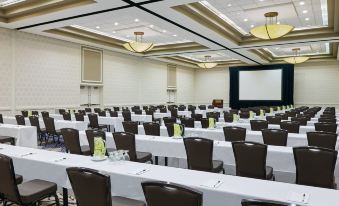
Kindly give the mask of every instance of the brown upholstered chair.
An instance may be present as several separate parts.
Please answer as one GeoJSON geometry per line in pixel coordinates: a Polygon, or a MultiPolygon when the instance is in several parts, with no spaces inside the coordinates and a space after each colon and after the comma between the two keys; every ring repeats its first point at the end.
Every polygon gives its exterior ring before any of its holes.
{"type": "Polygon", "coordinates": [[[15,145],[15,138],[14,137],[6,136],[0,136],[0,143],[2,144],[6,144],[15,145]]]}
{"type": "Polygon", "coordinates": [[[318,122],[327,123],[336,123],[336,119],[322,118],[318,118],[318,122]]]}
{"type": "Polygon", "coordinates": [[[213,140],[202,138],[191,137],[189,138],[184,138],[184,143],[186,151],[188,169],[203,171],[210,172],[218,173],[222,172],[225,173],[225,171],[223,167],[223,161],[217,160],[213,160],[213,140]]]}
{"type": "MultiPolygon", "coordinates": [[[[105,142],[106,140],[106,133],[104,131],[95,129],[93,130],[86,130],[85,133],[86,131],[86,135],[89,145],[89,147],[91,155],[95,154],[94,153],[94,138],[97,137],[101,137],[105,142]]],[[[111,152],[116,150],[112,148],[107,148],[106,146],[106,153],[111,152]]]]}
{"type": "Polygon", "coordinates": [[[296,183],[303,185],[319,187],[327,188],[336,189],[336,185],[335,181],[334,172],[338,153],[337,151],[324,148],[316,147],[294,147],[293,150],[296,167],[296,183]]]}
{"type": "Polygon", "coordinates": [[[116,111],[110,111],[110,117],[118,117],[118,112],[116,111]]]}
{"type": "Polygon", "coordinates": [[[28,117],[28,111],[24,110],[26,111],[21,111],[22,115],[22,116],[27,117],[28,117]]]}
{"type": "Polygon", "coordinates": [[[102,110],[100,108],[94,108],[94,113],[98,113],[102,110]]]}
{"type": "Polygon", "coordinates": [[[161,124],[161,118],[155,118],[154,115],[154,110],[150,109],[145,111],[146,115],[151,115],[152,117],[152,122],[158,123],[161,124]]]}
{"type": "Polygon", "coordinates": [[[71,114],[67,112],[65,112],[61,115],[63,115],[63,119],[69,121],[71,121],[71,114]]]}
{"type": "Polygon", "coordinates": [[[207,112],[206,114],[206,118],[214,118],[216,121],[217,123],[219,121],[220,113],[218,112],[207,112]]]}
{"type": "Polygon", "coordinates": [[[102,110],[104,111],[100,111],[99,110],[98,115],[102,117],[106,117],[106,110],[102,110]]]}
{"type": "Polygon", "coordinates": [[[136,109],[135,111],[134,109],[134,113],[137,115],[142,115],[142,110],[138,109],[136,109]]]}
{"type": "Polygon", "coordinates": [[[41,113],[43,118],[45,118],[49,117],[49,112],[45,111],[42,111],[41,113]]]}
{"type": "Polygon", "coordinates": [[[302,126],[307,126],[307,123],[308,119],[304,117],[293,117],[292,116],[291,121],[300,122],[298,123],[302,126]]]}
{"type": "Polygon", "coordinates": [[[116,145],[116,149],[119,150],[128,150],[128,153],[131,161],[144,163],[149,162],[153,163],[152,158],[152,154],[150,153],[144,152],[140,152],[136,151],[135,135],[131,133],[123,132],[117,132],[112,134],[116,145]]]}
{"type": "Polygon", "coordinates": [[[225,126],[227,127],[223,127],[224,137],[225,135],[225,141],[231,141],[229,142],[238,141],[245,141],[246,137],[246,129],[244,128],[232,126],[225,126]]]}
{"type": "Polygon", "coordinates": [[[300,126],[299,122],[285,121],[284,121],[280,123],[280,128],[288,131],[288,133],[299,133],[300,127],[300,126]]]}
{"type": "Polygon", "coordinates": [[[119,196],[112,196],[111,191],[111,180],[109,175],[103,174],[96,170],[84,168],[76,168],[74,167],[66,169],[78,206],[95,206],[93,205],[101,206],[146,206],[143,202],[119,196]]]}
{"type": "Polygon", "coordinates": [[[128,121],[132,121],[131,116],[131,112],[129,111],[123,111],[122,114],[123,117],[125,122],[128,121]]]}
{"type": "Polygon", "coordinates": [[[108,125],[99,125],[98,120],[98,115],[96,114],[91,114],[93,113],[89,114],[88,115],[89,123],[89,127],[93,129],[107,129],[108,131],[108,125]]]}
{"type": "Polygon", "coordinates": [[[176,123],[176,118],[174,117],[165,117],[163,118],[164,124],[172,123],[176,123]]]}
{"type": "Polygon", "coordinates": [[[25,125],[25,117],[22,115],[15,115],[16,121],[17,121],[17,125],[25,125]]]}
{"type": "Polygon", "coordinates": [[[200,192],[184,186],[179,185],[166,182],[142,182],[142,186],[146,201],[148,206],[203,206],[203,194],[200,192]]]}
{"type": "Polygon", "coordinates": [[[283,113],[279,113],[274,115],[277,117],[280,117],[282,121],[283,120],[288,120],[288,115],[283,113]]]}
{"type": "Polygon", "coordinates": [[[200,105],[198,106],[199,110],[206,110],[206,105],[200,105]]]}
{"type": "Polygon", "coordinates": [[[193,114],[192,112],[191,117],[192,118],[196,121],[202,121],[200,120],[204,117],[203,116],[202,114],[193,114]]]}
{"type": "MultiPolygon", "coordinates": [[[[174,136],[174,124],[177,124],[175,123],[167,123],[169,124],[165,124],[166,128],[167,128],[168,136],[170,137],[174,136]]],[[[182,128],[183,129],[182,134],[183,137],[185,134],[185,126],[183,124],[179,124],[182,128]]]]}
{"type": "Polygon", "coordinates": [[[2,114],[0,114],[0,124],[3,124],[4,123],[2,114]]]}
{"type": "Polygon", "coordinates": [[[299,206],[301,205],[297,205],[293,203],[286,203],[273,201],[265,200],[246,199],[243,199],[241,203],[242,206],[299,206]]]}
{"type": "Polygon", "coordinates": [[[57,143],[60,143],[59,139],[60,139],[61,133],[61,131],[60,130],[56,130],[55,127],[54,118],[48,117],[46,117],[44,118],[43,119],[44,122],[47,135],[46,138],[46,144],[47,146],[48,142],[50,136],[52,138],[54,143],[56,142],[55,139],[55,137],[59,138],[57,140],[57,143]]]}
{"type": "Polygon", "coordinates": [[[313,146],[326,148],[335,150],[337,141],[337,136],[339,136],[335,133],[323,132],[308,132],[307,134],[308,146],[313,146]]]}
{"type": "Polygon", "coordinates": [[[79,112],[80,113],[75,113],[75,120],[78,121],[82,121],[83,123],[84,119],[84,114],[79,112]]]}
{"type": "Polygon", "coordinates": [[[75,129],[69,128],[62,128],[61,131],[62,137],[63,135],[64,143],[66,148],[66,152],[68,152],[72,154],[85,155],[91,155],[90,149],[89,146],[80,146],[80,142],[79,131],[75,129]]]}
{"type": "Polygon", "coordinates": [[[160,136],[160,124],[152,122],[146,122],[148,123],[143,123],[144,130],[146,135],[156,136],[160,136]]]}
{"type": "Polygon", "coordinates": [[[236,175],[239,176],[269,180],[274,180],[275,178],[273,174],[273,168],[266,165],[267,149],[267,145],[262,144],[254,142],[246,142],[240,141],[242,142],[232,142],[232,146],[234,154],[236,166],[236,175]]]}
{"type": "Polygon", "coordinates": [[[254,131],[260,131],[264,129],[267,129],[268,127],[268,121],[262,120],[250,120],[251,130],[254,131]]]}
{"type": "Polygon", "coordinates": [[[133,133],[134,134],[138,134],[138,122],[127,121],[123,121],[125,122],[122,122],[123,126],[125,132],[133,133]]]}
{"type": "Polygon", "coordinates": [[[85,108],[85,112],[87,113],[91,113],[92,111],[92,109],[90,108],[85,108]]]}
{"type": "Polygon", "coordinates": [[[66,110],[64,109],[60,109],[58,110],[59,114],[63,115],[64,112],[65,114],[66,110]]]}
{"type": "Polygon", "coordinates": [[[240,118],[247,119],[250,117],[250,113],[248,112],[242,112],[239,114],[240,118]]]}
{"type": "Polygon", "coordinates": [[[167,109],[165,108],[160,108],[159,111],[160,109],[160,113],[167,113],[167,109]]]}
{"type": "Polygon", "coordinates": [[[113,111],[119,112],[118,111],[121,109],[118,107],[113,107],[113,111]]]}
{"type": "Polygon", "coordinates": [[[181,124],[182,124],[187,128],[194,128],[195,124],[195,120],[192,118],[182,118],[181,120],[181,124]]]}
{"type": "Polygon", "coordinates": [[[288,133],[286,130],[278,129],[265,129],[261,131],[263,132],[262,133],[263,139],[264,144],[268,145],[281,146],[287,146],[288,133]]]}
{"type": "Polygon", "coordinates": [[[203,118],[200,120],[202,128],[208,128],[209,126],[209,119],[207,118],[203,118]]]}
{"type": "Polygon", "coordinates": [[[276,116],[266,116],[266,120],[268,121],[268,124],[280,125],[282,119],[280,118],[282,117],[276,116]]]}
{"type": "Polygon", "coordinates": [[[315,131],[321,131],[335,133],[337,132],[337,127],[339,126],[335,123],[318,123],[320,122],[314,124],[315,128],[315,131]]]}
{"type": "Polygon", "coordinates": [[[229,114],[224,114],[224,121],[226,122],[230,122],[228,123],[233,122],[233,114],[227,113],[229,114]]]}
{"type": "Polygon", "coordinates": [[[39,141],[40,139],[40,145],[42,142],[43,138],[47,135],[46,133],[46,129],[42,128],[40,128],[40,124],[39,119],[37,116],[30,116],[29,119],[31,126],[35,126],[37,129],[37,133],[39,141]]]}
{"type": "Polygon", "coordinates": [[[13,162],[11,158],[0,153],[0,182],[1,180],[0,189],[0,193],[5,200],[9,202],[15,203],[19,205],[35,205],[43,199],[47,197],[55,196],[56,205],[59,206],[59,200],[57,194],[57,185],[54,183],[42,180],[37,179],[22,183],[18,185],[17,182],[17,178],[14,172],[14,167],[13,162]]]}
{"type": "Polygon", "coordinates": [[[319,118],[330,119],[336,119],[336,115],[334,114],[323,114],[319,116],[321,117],[319,118]]]}

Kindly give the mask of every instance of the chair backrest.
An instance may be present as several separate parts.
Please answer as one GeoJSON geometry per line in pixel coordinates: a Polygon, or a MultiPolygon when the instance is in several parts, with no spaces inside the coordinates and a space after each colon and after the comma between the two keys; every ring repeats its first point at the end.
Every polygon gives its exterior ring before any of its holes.
{"type": "Polygon", "coordinates": [[[204,117],[203,116],[202,114],[193,114],[192,112],[191,117],[194,118],[195,121],[202,121],[200,120],[204,117]]]}
{"type": "Polygon", "coordinates": [[[79,112],[80,113],[75,113],[75,117],[76,121],[84,121],[84,114],[79,112]]]}
{"type": "Polygon", "coordinates": [[[225,141],[231,141],[229,142],[238,141],[245,141],[246,137],[246,129],[244,128],[232,126],[225,126],[227,127],[223,127],[224,137],[225,135],[225,141]]]}
{"type": "Polygon", "coordinates": [[[61,115],[63,115],[63,119],[66,120],[71,121],[71,114],[67,112],[65,112],[61,115]]]}
{"type": "Polygon", "coordinates": [[[165,108],[160,108],[159,111],[160,109],[160,113],[167,113],[167,109],[165,108]]]}
{"type": "Polygon", "coordinates": [[[25,125],[25,117],[22,115],[15,115],[16,121],[17,121],[17,125],[25,125]]]}
{"type": "Polygon", "coordinates": [[[242,199],[241,205],[244,206],[299,206],[293,203],[286,203],[273,201],[263,200],[248,199],[244,199],[243,201],[242,199]]]}
{"type": "Polygon", "coordinates": [[[37,130],[38,135],[41,131],[39,122],[39,118],[36,116],[30,116],[29,119],[31,126],[35,126],[37,129],[37,130]]]}
{"type": "Polygon", "coordinates": [[[198,106],[199,110],[206,110],[206,105],[200,105],[198,106]]]}
{"type": "Polygon", "coordinates": [[[91,113],[92,111],[92,109],[90,108],[85,108],[85,112],[87,112],[91,113]]]}
{"type": "Polygon", "coordinates": [[[113,136],[117,150],[128,150],[128,153],[131,161],[135,161],[137,160],[136,151],[135,136],[133,133],[123,132],[115,132],[117,133],[113,133],[113,136]]]}
{"type": "Polygon", "coordinates": [[[207,118],[203,118],[200,120],[202,128],[208,128],[209,126],[209,119],[207,118]]]}
{"type": "Polygon", "coordinates": [[[189,169],[203,171],[212,172],[213,166],[213,140],[211,140],[203,138],[189,137],[191,138],[184,138],[184,143],[186,151],[187,159],[187,164],[189,169]]]}
{"type": "Polygon", "coordinates": [[[296,167],[296,183],[298,184],[318,187],[331,188],[335,188],[335,182],[334,173],[337,157],[337,151],[323,148],[315,147],[294,147],[293,150],[296,167]]]}
{"type": "Polygon", "coordinates": [[[175,123],[176,123],[176,118],[174,117],[165,117],[163,118],[164,124],[175,123]]]}
{"type": "Polygon", "coordinates": [[[24,110],[26,111],[21,111],[22,115],[22,116],[27,117],[28,117],[28,111],[24,110]]]}
{"type": "Polygon", "coordinates": [[[0,123],[3,124],[4,122],[3,121],[3,117],[1,113],[0,116],[0,123]]]}
{"type": "Polygon", "coordinates": [[[194,128],[195,124],[195,120],[192,118],[182,118],[181,120],[181,124],[182,124],[187,128],[194,128]]]}
{"type": "Polygon", "coordinates": [[[138,109],[135,109],[134,112],[136,115],[142,115],[142,110],[138,109]]]}
{"type": "Polygon", "coordinates": [[[138,134],[138,122],[127,121],[123,121],[125,122],[122,122],[123,126],[125,132],[133,133],[134,134],[138,134]]]}
{"type": "Polygon", "coordinates": [[[162,182],[142,182],[142,186],[146,201],[147,206],[202,206],[203,202],[203,195],[202,193],[187,187],[175,184],[168,183],[162,182]]]}
{"type": "Polygon", "coordinates": [[[250,120],[251,130],[254,131],[260,131],[264,129],[267,129],[268,127],[268,121],[262,120],[250,120]]]}
{"type": "Polygon", "coordinates": [[[323,123],[319,122],[321,123],[317,122],[319,123],[314,123],[315,129],[315,131],[321,131],[335,133],[337,132],[337,127],[339,126],[335,123],[323,123]]]}
{"type": "Polygon", "coordinates": [[[99,116],[106,117],[106,110],[102,110],[104,111],[99,111],[98,114],[99,116]]]}
{"type": "Polygon", "coordinates": [[[147,123],[143,123],[144,130],[146,135],[159,136],[160,136],[160,124],[152,122],[145,122],[147,123]]]}
{"type": "Polygon", "coordinates": [[[77,168],[74,167],[66,169],[77,203],[77,205],[86,206],[92,206],[96,205],[105,206],[112,206],[111,191],[111,183],[110,176],[103,174],[98,171],[90,169],[84,168],[77,168]]]}
{"type": "Polygon", "coordinates": [[[307,134],[308,146],[313,146],[326,148],[335,150],[337,141],[337,135],[336,133],[324,132],[308,132],[307,134]]]}
{"type": "Polygon", "coordinates": [[[131,112],[129,111],[124,111],[123,110],[122,115],[124,119],[124,121],[132,121],[131,118],[131,112]]]}
{"type": "Polygon", "coordinates": [[[279,114],[275,114],[275,116],[280,117],[281,117],[281,120],[288,120],[288,115],[283,113],[277,113],[279,114]]]}
{"type": "Polygon", "coordinates": [[[45,111],[42,111],[41,113],[43,118],[49,117],[49,112],[45,111]]]}
{"type": "Polygon", "coordinates": [[[59,109],[58,112],[59,110],[59,114],[63,115],[64,112],[65,114],[66,110],[64,109],[59,109]]]}
{"type": "MultiPolygon", "coordinates": [[[[175,123],[167,123],[169,124],[165,124],[166,128],[167,128],[168,136],[170,137],[174,136],[174,124],[177,124],[175,123]]],[[[182,136],[186,135],[185,134],[185,126],[182,124],[178,124],[182,129],[182,136]]]]}
{"type": "Polygon", "coordinates": [[[91,113],[89,115],[88,113],[89,125],[91,128],[99,128],[98,118],[97,114],[91,113]]]}
{"type": "Polygon", "coordinates": [[[216,112],[207,112],[206,115],[207,118],[212,118],[216,119],[217,123],[219,121],[220,113],[216,112]]]}
{"type": "Polygon", "coordinates": [[[98,113],[102,110],[100,108],[94,108],[94,113],[98,113]]]}
{"type": "Polygon", "coordinates": [[[233,114],[229,113],[224,113],[224,121],[227,122],[233,122],[233,114]]]}
{"type": "Polygon", "coordinates": [[[174,118],[178,118],[178,110],[176,109],[172,109],[170,110],[172,119],[174,116],[174,118]]]}
{"type": "Polygon", "coordinates": [[[68,151],[72,154],[75,154],[82,155],[81,147],[80,144],[79,131],[75,129],[71,128],[62,128],[61,131],[64,141],[65,146],[67,151],[68,151]]]}
{"type": "Polygon", "coordinates": [[[118,107],[113,107],[113,110],[117,112],[121,109],[118,107]]]}
{"type": "Polygon", "coordinates": [[[109,112],[113,110],[110,108],[105,108],[104,111],[105,111],[109,112]]]}
{"type": "Polygon", "coordinates": [[[323,114],[319,116],[321,117],[319,118],[332,119],[336,119],[336,115],[334,114],[323,114]]]}
{"type": "Polygon", "coordinates": [[[232,145],[235,159],[236,167],[236,175],[239,176],[254,178],[261,179],[266,179],[266,163],[267,149],[267,145],[262,144],[254,142],[232,142],[232,145]]]}
{"type": "Polygon", "coordinates": [[[1,196],[5,196],[7,200],[17,203],[21,205],[21,199],[16,182],[14,168],[13,162],[11,158],[5,155],[1,154],[0,155],[0,182],[1,180],[0,188],[0,192],[1,196]]]}
{"type": "Polygon", "coordinates": [[[288,133],[286,130],[278,129],[265,129],[261,131],[263,132],[262,133],[263,139],[264,144],[268,145],[283,146],[287,146],[288,133]]]}
{"type": "Polygon", "coordinates": [[[279,116],[266,116],[266,120],[268,121],[268,124],[280,125],[282,118],[279,116]]]}
{"type": "Polygon", "coordinates": [[[284,121],[280,123],[280,128],[288,131],[288,133],[299,133],[300,127],[300,126],[299,122],[285,121],[284,121]]]}
{"type": "Polygon", "coordinates": [[[43,118],[43,119],[45,126],[46,132],[50,134],[54,134],[56,133],[54,121],[54,118],[48,117],[47,117],[43,118]]]}
{"type": "Polygon", "coordinates": [[[331,123],[336,123],[336,119],[322,118],[318,118],[318,122],[331,123]]]}
{"type": "Polygon", "coordinates": [[[307,124],[308,119],[304,117],[293,117],[292,116],[291,121],[294,121],[299,122],[300,125],[304,126],[308,125],[307,124]]]}
{"type": "Polygon", "coordinates": [[[118,112],[116,111],[110,111],[109,114],[110,112],[110,117],[118,117],[118,112]]]}
{"type": "Polygon", "coordinates": [[[250,113],[248,112],[242,112],[239,114],[240,118],[248,119],[250,117],[250,113]]]}
{"type": "Polygon", "coordinates": [[[99,130],[93,129],[95,130],[88,130],[84,131],[86,132],[87,139],[89,144],[91,154],[93,155],[94,153],[94,138],[96,137],[100,137],[104,140],[106,140],[106,133],[104,131],[100,130],[99,130]]]}

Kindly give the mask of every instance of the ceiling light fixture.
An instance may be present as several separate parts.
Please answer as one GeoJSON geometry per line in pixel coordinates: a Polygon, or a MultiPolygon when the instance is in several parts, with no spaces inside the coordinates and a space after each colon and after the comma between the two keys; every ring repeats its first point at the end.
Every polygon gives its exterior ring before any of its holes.
{"type": "Polygon", "coordinates": [[[115,22],[114,25],[117,26],[120,24],[117,22],[115,22]]]}
{"type": "Polygon", "coordinates": [[[302,13],[305,14],[309,12],[307,10],[303,10],[302,13]]]}
{"type": "Polygon", "coordinates": [[[294,54],[294,56],[292,57],[283,58],[285,59],[283,60],[291,64],[297,64],[302,63],[308,60],[310,58],[306,56],[300,56],[300,48],[295,48],[293,49],[292,50],[294,54]]]}
{"type": "Polygon", "coordinates": [[[211,56],[205,56],[205,61],[201,63],[200,63],[197,65],[201,68],[208,69],[213,68],[218,65],[216,64],[218,63],[212,62],[211,61],[211,56]]]}
{"type": "Polygon", "coordinates": [[[100,26],[96,26],[96,29],[100,29],[100,26]]]}
{"type": "Polygon", "coordinates": [[[250,33],[254,36],[258,38],[267,40],[276,39],[281,37],[287,34],[293,30],[294,26],[289,25],[285,24],[278,24],[278,12],[268,12],[270,13],[265,13],[266,20],[266,24],[265,25],[257,26],[250,30],[250,33]]]}
{"type": "Polygon", "coordinates": [[[143,42],[143,38],[144,32],[134,32],[135,38],[135,40],[136,41],[123,44],[124,47],[128,50],[132,52],[139,53],[141,53],[149,51],[152,49],[153,49],[154,45],[153,43],[145,43],[143,42]]]}
{"type": "Polygon", "coordinates": [[[303,1],[299,2],[299,5],[305,5],[305,3],[306,2],[303,1]]]}
{"type": "Polygon", "coordinates": [[[137,22],[141,21],[138,19],[133,20],[136,22],[137,22]]]}
{"type": "Polygon", "coordinates": [[[305,18],[305,21],[309,21],[310,19],[309,18],[305,18]]]}

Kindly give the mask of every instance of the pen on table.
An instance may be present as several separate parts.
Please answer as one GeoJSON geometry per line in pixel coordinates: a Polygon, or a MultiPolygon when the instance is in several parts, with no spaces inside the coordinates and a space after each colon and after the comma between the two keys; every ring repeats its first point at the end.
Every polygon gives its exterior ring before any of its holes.
{"type": "Polygon", "coordinates": [[[148,170],[144,169],[140,171],[137,173],[139,175],[147,171],[148,170]]]}
{"type": "Polygon", "coordinates": [[[215,188],[221,181],[220,180],[218,181],[217,182],[213,187],[215,188]]]}
{"type": "Polygon", "coordinates": [[[34,153],[29,153],[27,154],[21,155],[21,157],[28,156],[28,155],[32,155],[34,153]]]}
{"type": "Polygon", "coordinates": [[[302,201],[304,204],[306,196],[306,195],[307,194],[303,193],[303,197],[302,201]]]}

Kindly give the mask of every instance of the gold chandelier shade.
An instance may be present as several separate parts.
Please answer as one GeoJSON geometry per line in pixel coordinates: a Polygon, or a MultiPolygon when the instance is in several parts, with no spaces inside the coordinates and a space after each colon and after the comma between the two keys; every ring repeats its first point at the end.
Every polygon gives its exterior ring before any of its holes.
{"type": "Polygon", "coordinates": [[[254,36],[258,38],[267,40],[276,39],[281,37],[287,34],[293,30],[294,28],[294,27],[290,25],[280,24],[265,24],[267,25],[258,26],[250,30],[250,33],[254,36]]]}
{"type": "Polygon", "coordinates": [[[128,50],[132,52],[139,53],[145,52],[149,51],[153,49],[154,45],[153,43],[148,43],[142,42],[142,38],[144,34],[144,32],[134,32],[135,36],[135,41],[133,42],[129,42],[122,45],[128,50]]]}
{"type": "Polygon", "coordinates": [[[196,64],[201,68],[208,69],[213,68],[217,66],[217,63],[213,62],[210,62],[210,60],[211,56],[205,56],[205,62],[200,63],[196,64]]]}
{"type": "Polygon", "coordinates": [[[300,56],[300,48],[295,48],[291,50],[294,52],[294,56],[292,57],[290,57],[284,58],[284,62],[285,61],[288,63],[293,64],[297,64],[302,63],[310,59],[308,58],[310,57],[304,56],[300,56]]]}

